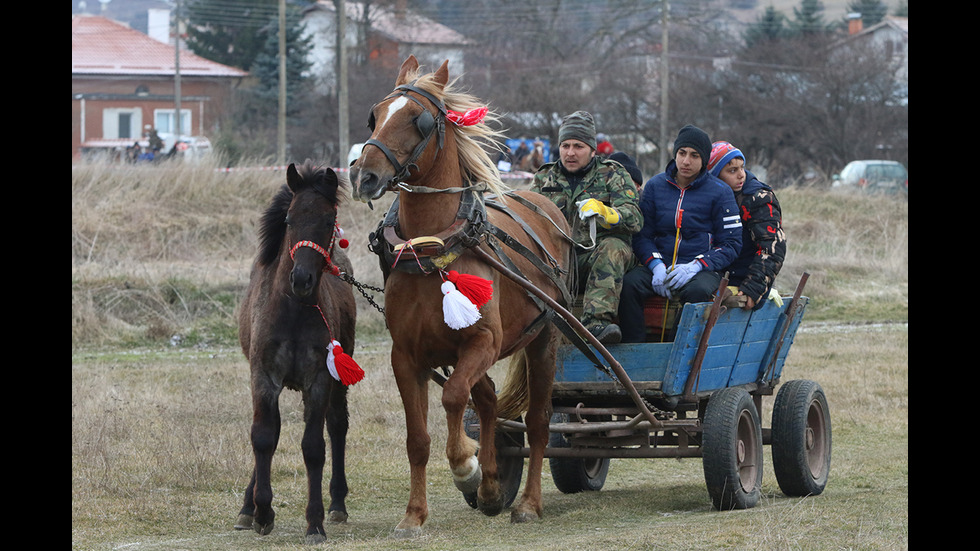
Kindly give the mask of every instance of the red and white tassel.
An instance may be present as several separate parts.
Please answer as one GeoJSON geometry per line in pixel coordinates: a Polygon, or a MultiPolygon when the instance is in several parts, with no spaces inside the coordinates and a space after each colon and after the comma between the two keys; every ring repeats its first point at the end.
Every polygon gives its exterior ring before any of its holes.
{"type": "Polygon", "coordinates": [[[345,353],[337,340],[333,340],[328,347],[327,366],[331,376],[346,386],[350,386],[362,380],[365,374],[362,368],[354,361],[352,357],[345,353]]]}
{"type": "Polygon", "coordinates": [[[348,248],[349,244],[348,240],[344,238],[344,230],[338,225],[335,230],[335,236],[338,238],[337,245],[343,249],[348,248]]]}
{"type": "Polygon", "coordinates": [[[441,288],[444,297],[443,301],[444,321],[452,329],[460,329],[471,326],[475,323],[482,317],[476,305],[469,299],[461,293],[451,281],[443,281],[441,288]]]}
{"type": "Polygon", "coordinates": [[[492,281],[480,277],[467,274],[461,274],[451,269],[447,274],[447,280],[454,284],[461,294],[467,297],[478,308],[482,308],[488,301],[492,299],[493,293],[492,281]]]}

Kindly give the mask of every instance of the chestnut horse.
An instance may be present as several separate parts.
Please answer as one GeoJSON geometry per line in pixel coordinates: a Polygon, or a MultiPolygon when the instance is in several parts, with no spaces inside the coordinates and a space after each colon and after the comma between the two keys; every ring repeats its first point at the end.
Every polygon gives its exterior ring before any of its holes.
{"type": "Polygon", "coordinates": [[[344,466],[346,438],[348,430],[347,383],[357,382],[331,376],[342,350],[353,350],[356,312],[352,288],[332,273],[352,271],[347,256],[333,245],[337,242],[338,180],[332,169],[315,169],[308,163],[299,170],[292,164],[287,168],[287,185],[282,186],[263,216],[260,229],[260,249],[251,271],[250,283],[240,310],[240,339],[243,352],[250,362],[253,415],[251,436],[255,465],[235,527],[267,534],[274,528],[270,467],[280,434],[279,395],[285,387],[303,393],[305,428],[301,447],[308,475],[307,542],[317,542],[325,539],[322,480],[325,457],[324,422],[331,441],[330,520],[337,523],[347,521],[345,500],[348,490],[344,466]]]}
{"type": "Polygon", "coordinates": [[[400,69],[394,91],[374,106],[368,122],[373,132],[350,172],[354,198],[369,202],[392,190],[398,194],[385,226],[371,236],[386,272],[385,313],[392,340],[391,363],[406,415],[411,490],[405,515],[396,528],[396,536],[409,537],[419,534],[428,514],[425,468],[430,456],[430,438],[427,431],[428,385],[433,370],[444,365],[454,367],[443,384],[442,403],[446,413],[448,433],[446,453],[456,486],[465,493],[476,493],[477,507],[488,516],[498,514],[504,507],[493,440],[498,416],[511,419],[525,413],[530,451],[525,489],[511,513],[512,523],[533,520],[542,515],[541,473],[544,451],[547,445],[558,332],[551,323],[540,323],[543,311],[522,287],[493,269],[476,254],[477,246],[500,258],[509,252],[510,262],[537,287],[558,300],[563,299],[572,251],[564,217],[547,198],[527,191],[504,194],[495,165],[482,145],[500,145],[500,136],[478,115],[483,111],[476,99],[453,88],[449,80],[448,61],[433,73],[420,74],[417,58],[409,56],[400,69]],[[478,309],[479,319],[471,325],[451,329],[441,302],[446,280],[454,274],[466,274],[492,281],[492,298],[478,309]],[[498,398],[487,372],[495,362],[512,355],[510,372],[498,398]],[[463,419],[470,395],[481,426],[479,445],[465,434],[463,419]],[[484,208],[484,190],[493,194],[494,209],[484,208]],[[502,234],[513,237],[513,243],[503,246],[502,234]],[[514,248],[524,248],[525,254],[514,254],[514,248]],[[487,227],[496,231],[488,237],[487,227]]]}

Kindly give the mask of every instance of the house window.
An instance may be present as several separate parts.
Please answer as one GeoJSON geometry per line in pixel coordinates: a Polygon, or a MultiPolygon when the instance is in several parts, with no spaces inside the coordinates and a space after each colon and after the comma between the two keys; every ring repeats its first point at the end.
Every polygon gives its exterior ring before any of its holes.
{"type": "Polygon", "coordinates": [[[118,137],[121,138],[127,138],[127,139],[132,137],[131,133],[132,113],[120,113],[118,123],[118,137]]]}
{"type": "MultiPolygon", "coordinates": [[[[159,109],[154,111],[154,117],[155,127],[158,133],[174,133],[176,129],[175,109],[159,109]]],[[[186,109],[181,109],[180,128],[182,135],[191,135],[191,111],[186,109]]]]}
{"type": "Polygon", "coordinates": [[[131,139],[140,137],[140,130],[142,123],[142,111],[138,108],[108,108],[103,110],[103,138],[110,139],[131,139]]]}

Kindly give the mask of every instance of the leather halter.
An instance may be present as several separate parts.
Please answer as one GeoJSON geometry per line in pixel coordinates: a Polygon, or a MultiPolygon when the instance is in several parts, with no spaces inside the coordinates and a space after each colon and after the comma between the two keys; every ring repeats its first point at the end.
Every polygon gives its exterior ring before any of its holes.
{"type": "MultiPolygon", "coordinates": [[[[398,85],[382,102],[398,97],[404,97],[414,102],[422,108],[423,112],[413,120],[422,137],[412,154],[404,164],[400,163],[391,150],[383,143],[372,138],[365,141],[365,146],[372,145],[380,149],[395,169],[395,174],[386,182],[387,189],[392,189],[394,185],[407,179],[412,168],[418,169],[417,162],[427,147],[432,137],[438,132],[438,145],[441,150],[444,144],[447,109],[443,103],[433,95],[417,87],[413,84],[398,85]],[[413,92],[420,95],[429,101],[438,109],[439,113],[434,118],[426,106],[408,92],[413,92]]],[[[368,125],[373,128],[373,109],[368,125]]]]}

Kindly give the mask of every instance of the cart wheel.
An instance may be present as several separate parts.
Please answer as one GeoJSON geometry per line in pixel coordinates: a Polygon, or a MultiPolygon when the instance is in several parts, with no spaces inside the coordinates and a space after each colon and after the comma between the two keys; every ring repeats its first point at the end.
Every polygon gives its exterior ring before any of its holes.
{"type": "MultiPolygon", "coordinates": [[[[497,459],[499,479],[505,508],[510,507],[518,494],[524,469],[524,458],[520,456],[502,456],[498,454],[497,459]]],[[[515,432],[502,432],[497,430],[495,441],[498,450],[502,447],[515,447],[522,448],[524,444],[524,434],[515,432]]],[[[467,435],[479,441],[479,418],[475,411],[468,409],[464,415],[464,426],[467,435]]],[[[477,500],[477,491],[463,493],[463,497],[469,506],[475,509],[478,507],[477,500]]]]}
{"type": "MultiPolygon", "coordinates": [[[[562,492],[567,494],[585,491],[598,491],[603,487],[608,473],[610,462],[610,458],[583,458],[549,457],[549,464],[555,486],[562,492]]],[[[570,447],[569,443],[562,433],[551,432],[549,446],[553,448],[566,448],[570,447]]],[[[551,423],[569,423],[569,415],[557,413],[552,416],[551,423]]]]}
{"type": "Polygon", "coordinates": [[[746,509],[755,507],[761,495],[761,484],[763,476],[763,444],[760,417],[750,394],[744,388],[732,387],[720,390],[710,397],[705,414],[702,451],[703,468],[707,487],[715,508],[719,510],[746,509]]]}
{"type": "Polygon", "coordinates": [[[817,382],[806,380],[794,380],[788,382],[779,390],[774,405],[772,425],[772,448],[774,472],[781,490],[788,496],[796,497],[821,494],[827,484],[830,467],[832,441],[830,412],[825,394],[817,382]]]}

